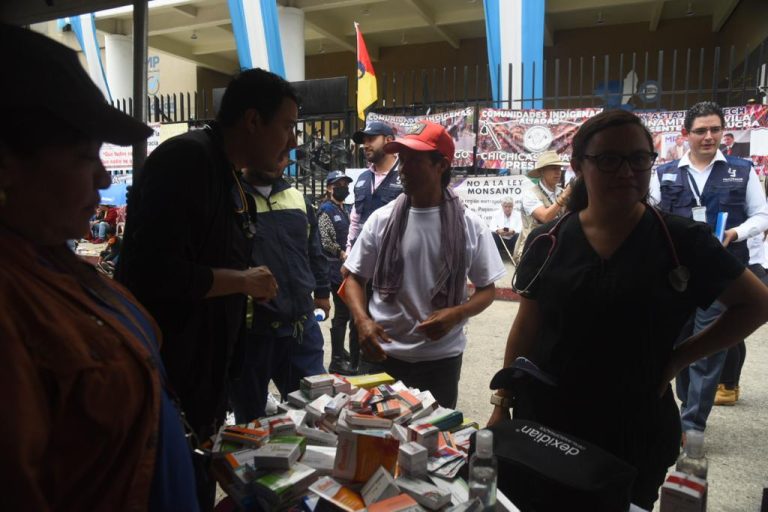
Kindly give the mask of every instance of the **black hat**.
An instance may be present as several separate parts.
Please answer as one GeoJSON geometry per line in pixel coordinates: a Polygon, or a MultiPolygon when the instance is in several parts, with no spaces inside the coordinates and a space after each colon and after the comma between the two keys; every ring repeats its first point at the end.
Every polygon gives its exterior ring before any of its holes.
{"type": "Polygon", "coordinates": [[[81,65],[75,52],[43,35],[27,29],[0,23],[0,47],[8,49],[4,55],[3,64],[7,74],[0,82],[0,111],[44,110],[96,140],[122,145],[128,145],[146,138],[153,132],[151,128],[109,105],[102,94],[81,65]]]}
{"type": "Polygon", "coordinates": [[[355,132],[352,137],[353,141],[357,144],[362,144],[364,136],[369,135],[374,135],[395,136],[395,131],[392,127],[381,121],[369,121],[363,130],[355,132]]]}

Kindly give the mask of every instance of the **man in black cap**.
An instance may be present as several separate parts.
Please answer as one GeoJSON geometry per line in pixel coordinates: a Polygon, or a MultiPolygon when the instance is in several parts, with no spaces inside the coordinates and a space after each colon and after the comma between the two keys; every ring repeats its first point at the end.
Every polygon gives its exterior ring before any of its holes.
{"type": "Polygon", "coordinates": [[[384,152],[384,145],[394,140],[395,136],[395,130],[385,123],[378,121],[369,121],[363,130],[353,133],[353,141],[357,144],[362,144],[366,159],[369,163],[368,169],[360,175],[354,187],[355,202],[350,217],[350,225],[346,253],[350,251],[365,222],[374,211],[390,202],[403,192],[398,173],[398,159],[396,154],[389,154],[384,152]]]}
{"type": "Polygon", "coordinates": [[[346,259],[346,243],[350,224],[349,213],[350,208],[345,203],[352,179],[340,171],[331,171],[326,178],[326,198],[320,205],[318,211],[318,224],[323,251],[329,263],[329,278],[334,305],[334,315],[330,331],[332,352],[329,372],[352,375],[357,366],[359,351],[356,337],[350,335],[350,352],[345,352],[344,343],[347,326],[350,320],[349,310],[343,300],[338,296],[337,291],[342,283],[341,266],[346,259]]]}

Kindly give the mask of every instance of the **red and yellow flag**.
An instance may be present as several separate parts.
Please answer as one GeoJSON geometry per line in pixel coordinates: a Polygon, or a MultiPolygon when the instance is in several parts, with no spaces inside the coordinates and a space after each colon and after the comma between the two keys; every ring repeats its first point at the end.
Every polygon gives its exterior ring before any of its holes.
{"type": "Polygon", "coordinates": [[[375,75],[363,37],[360,31],[359,24],[355,22],[355,26],[357,42],[357,107],[359,119],[365,120],[365,109],[377,101],[377,84],[375,75]]]}

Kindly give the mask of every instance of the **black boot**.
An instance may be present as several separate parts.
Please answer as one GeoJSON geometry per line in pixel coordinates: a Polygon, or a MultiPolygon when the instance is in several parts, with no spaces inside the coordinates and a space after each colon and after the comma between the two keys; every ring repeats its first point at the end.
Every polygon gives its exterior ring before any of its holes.
{"type": "Polygon", "coordinates": [[[335,356],[337,357],[332,357],[331,363],[329,367],[329,373],[336,373],[342,375],[355,375],[356,373],[348,361],[339,356],[335,356]]]}
{"type": "Polygon", "coordinates": [[[332,352],[331,363],[329,367],[329,372],[345,375],[352,375],[352,369],[348,361],[350,355],[344,350],[345,326],[332,326],[330,330],[331,338],[331,346],[332,352]]]}

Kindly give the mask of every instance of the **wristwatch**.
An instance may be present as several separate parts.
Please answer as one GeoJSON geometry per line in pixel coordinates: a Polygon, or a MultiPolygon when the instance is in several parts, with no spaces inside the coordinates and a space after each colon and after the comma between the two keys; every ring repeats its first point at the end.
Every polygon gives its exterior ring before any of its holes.
{"type": "Polygon", "coordinates": [[[507,397],[503,397],[495,393],[493,393],[490,398],[490,403],[495,406],[498,406],[504,408],[510,408],[511,406],[509,399],[507,397]]]}

